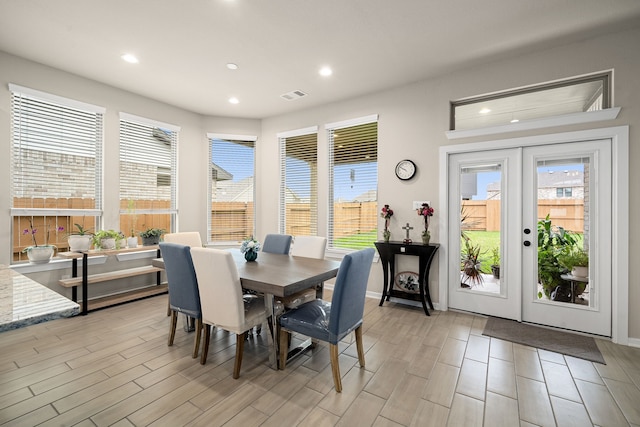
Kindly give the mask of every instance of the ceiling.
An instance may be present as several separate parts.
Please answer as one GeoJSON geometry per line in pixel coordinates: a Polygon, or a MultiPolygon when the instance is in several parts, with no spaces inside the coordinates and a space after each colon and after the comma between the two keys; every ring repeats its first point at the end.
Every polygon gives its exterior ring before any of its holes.
{"type": "Polygon", "coordinates": [[[74,0],[0,0],[0,50],[204,115],[260,119],[384,90],[487,62],[640,25],[640,0],[408,0],[400,1],[378,0],[74,0]],[[307,94],[289,102],[280,95],[298,90],[307,94]],[[137,55],[139,64],[129,64],[119,58],[126,53],[137,55]],[[324,65],[334,69],[331,77],[323,77],[317,72],[324,65]],[[231,62],[240,67],[230,71],[225,65],[231,62]],[[239,104],[229,104],[229,97],[238,97],[239,104]]]}

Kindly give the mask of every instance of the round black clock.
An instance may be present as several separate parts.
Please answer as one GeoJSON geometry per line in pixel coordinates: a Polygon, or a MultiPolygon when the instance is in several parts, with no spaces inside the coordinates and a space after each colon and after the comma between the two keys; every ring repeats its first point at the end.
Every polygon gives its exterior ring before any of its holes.
{"type": "Polygon", "coordinates": [[[397,177],[402,180],[408,180],[414,177],[417,170],[415,163],[410,160],[406,159],[398,162],[396,166],[395,171],[397,177]]]}

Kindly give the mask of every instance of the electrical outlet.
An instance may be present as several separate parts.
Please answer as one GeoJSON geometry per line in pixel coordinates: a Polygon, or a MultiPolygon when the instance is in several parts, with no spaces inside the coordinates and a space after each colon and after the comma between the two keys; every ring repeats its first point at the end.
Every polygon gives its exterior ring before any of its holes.
{"type": "Polygon", "coordinates": [[[430,202],[428,201],[413,201],[413,209],[415,210],[420,209],[423,203],[426,203],[430,205],[430,202]]]}

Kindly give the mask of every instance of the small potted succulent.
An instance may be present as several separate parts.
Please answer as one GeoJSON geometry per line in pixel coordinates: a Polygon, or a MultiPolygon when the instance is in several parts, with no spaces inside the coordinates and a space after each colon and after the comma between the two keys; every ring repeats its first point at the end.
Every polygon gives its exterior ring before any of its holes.
{"type": "Polygon", "coordinates": [[[74,223],[75,231],[71,232],[68,237],[69,250],[72,252],[83,252],[88,251],[91,247],[93,237],[93,233],[86,229],[80,224],[74,223]]]}
{"type": "Polygon", "coordinates": [[[165,233],[165,229],[153,228],[147,228],[147,229],[139,233],[140,237],[142,238],[142,242],[143,246],[151,246],[159,244],[161,236],[165,233]]]}

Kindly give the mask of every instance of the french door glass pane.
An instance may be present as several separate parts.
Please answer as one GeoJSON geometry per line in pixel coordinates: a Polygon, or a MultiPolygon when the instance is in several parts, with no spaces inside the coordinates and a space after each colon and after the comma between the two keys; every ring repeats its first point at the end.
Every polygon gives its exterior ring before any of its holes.
{"type": "Polygon", "coordinates": [[[461,169],[460,182],[461,210],[460,215],[461,226],[460,261],[460,268],[461,288],[479,292],[501,293],[500,281],[501,227],[502,166],[499,162],[465,167],[461,169]]]}
{"type": "Polygon", "coordinates": [[[589,306],[588,266],[589,246],[589,158],[564,158],[566,159],[538,160],[537,165],[538,265],[538,299],[561,304],[577,304],[589,306]]]}

